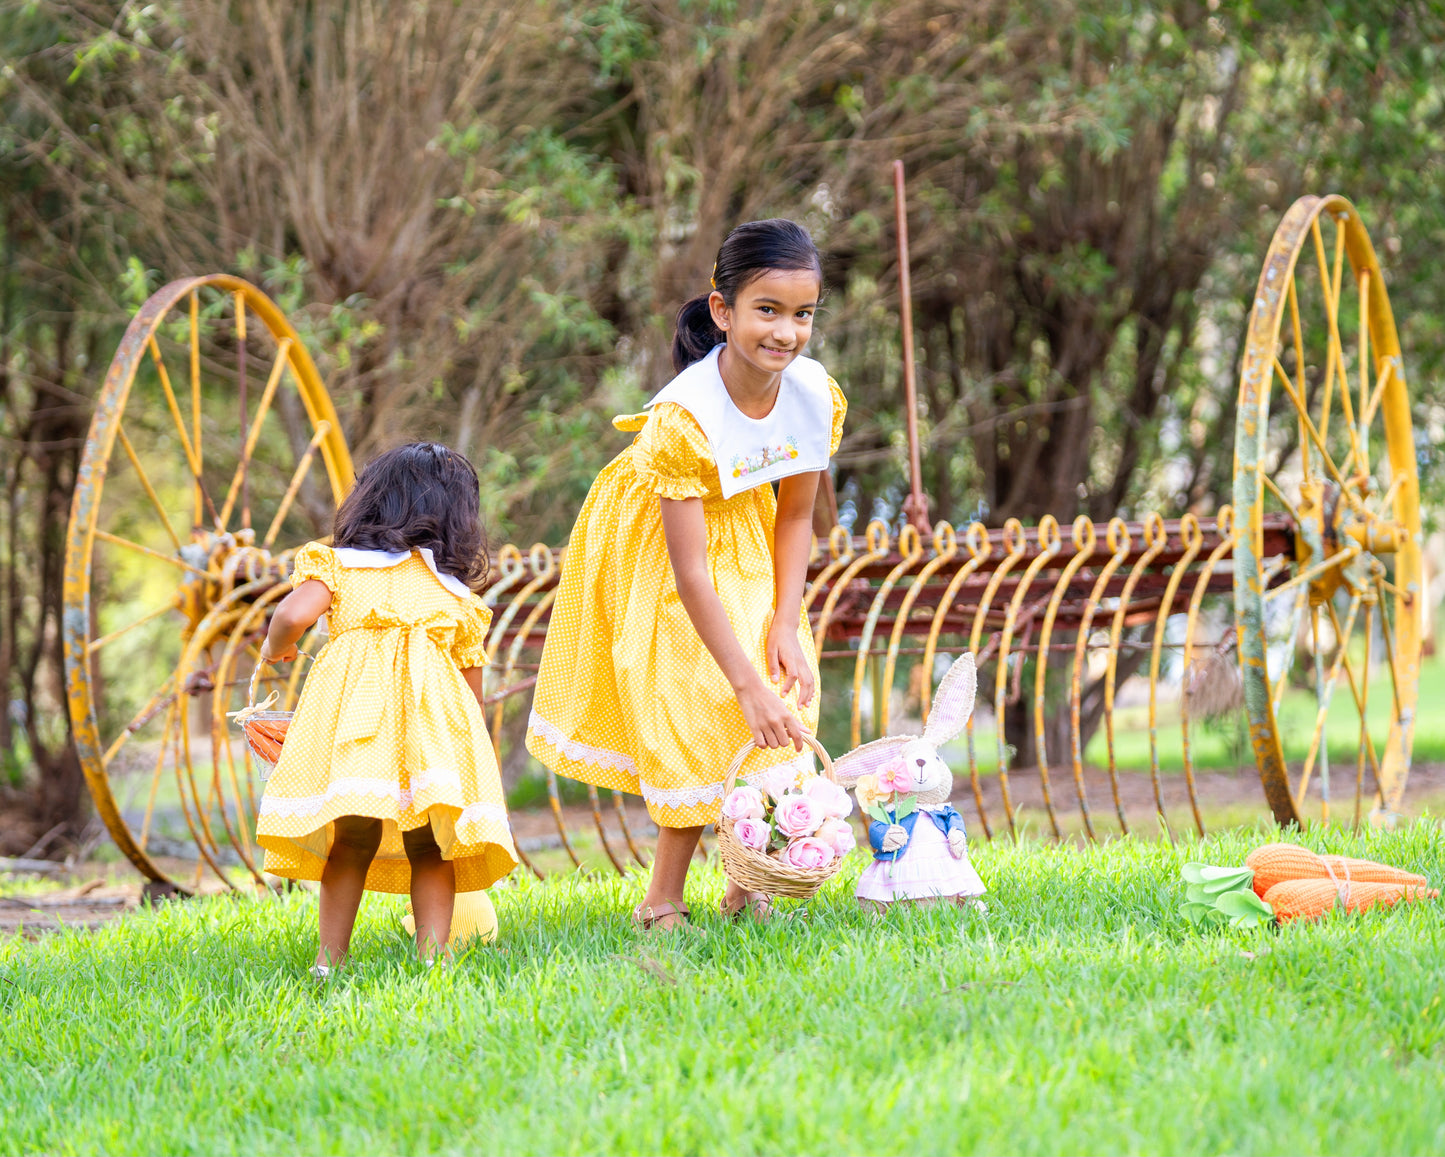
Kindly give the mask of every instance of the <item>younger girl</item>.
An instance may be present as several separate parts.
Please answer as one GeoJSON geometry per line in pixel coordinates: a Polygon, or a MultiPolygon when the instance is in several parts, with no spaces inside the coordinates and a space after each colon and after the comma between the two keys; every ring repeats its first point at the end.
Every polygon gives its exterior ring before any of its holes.
{"type": "MultiPolygon", "coordinates": [[[[801,727],[817,728],[817,659],[801,603],[811,542],[811,520],[818,480],[839,442],[846,402],[821,364],[803,357],[822,287],[819,256],[806,229],[783,219],[741,225],[728,236],[717,255],[712,292],[690,300],[679,312],[672,356],[678,377],[649,403],[649,414],[620,417],[613,424],[639,436],[597,477],[572,532],[546,638],[528,734],[528,750],[557,773],[610,789],[640,793],[660,830],[649,888],[634,917],[644,928],[674,926],[690,917],[683,899],[688,866],[704,825],[718,820],[725,767],[749,737],[763,748],[744,767],[753,776],[802,752],[801,727]]],[[[766,915],[766,898],[728,883],[723,913],[766,915]]]]}
{"type": "Polygon", "coordinates": [[[320,880],[320,944],[313,973],[321,979],[345,960],[363,889],[412,895],[419,954],[429,961],[448,943],[455,893],[487,888],[517,864],[497,765],[480,710],[485,637],[491,614],[475,593],[487,571],[476,472],[464,457],[437,443],[414,443],[381,454],[363,470],[335,515],[334,547],[309,542],[296,556],[290,593],[276,608],[260,655],[266,663],[295,659],[297,641],[324,614],[328,614],[329,641],[316,658],[259,809],[258,841],[265,850],[265,870],[286,878],[320,880]]]}

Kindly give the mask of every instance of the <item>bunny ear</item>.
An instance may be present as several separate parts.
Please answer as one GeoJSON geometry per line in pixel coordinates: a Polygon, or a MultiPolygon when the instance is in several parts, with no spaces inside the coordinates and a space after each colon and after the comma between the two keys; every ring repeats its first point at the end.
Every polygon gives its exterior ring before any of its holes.
{"type": "Polygon", "coordinates": [[[863,776],[877,772],[886,764],[898,756],[910,737],[884,737],[865,744],[841,756],[834,764],[834,773],[840,783],[849,787],[863,776]]]}
{"type": "Polygon", "coordinates": [[[924,739],[938,747],[951,740],[961,732],[973,710],[976,690],[976,673],[973,655],[967,652],[953,663],[937,689],[924,731],[924,739]]]}

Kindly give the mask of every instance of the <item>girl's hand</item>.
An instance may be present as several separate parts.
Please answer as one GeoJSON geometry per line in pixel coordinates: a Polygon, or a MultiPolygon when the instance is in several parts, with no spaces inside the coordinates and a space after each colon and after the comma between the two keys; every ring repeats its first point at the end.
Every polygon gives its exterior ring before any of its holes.
{"type": "Polygon", "coordinates": [[[769,671],[774,684],[783,683],[777,690],[780,696],[786,697],[795,686],[799,689],[798,702],[802,708],[811,704],[816,688],[816,680],[804,656],[804,652],[798,638],[796,622],[789,624],[775,617],[774,626],[770,629],[766,644],[769,671]]]}
{"type": "Polygon", "coordinates": [[[278,649],[273,654],[271,639],[269,634],[260,647],[260,656],[263,661],[269,664],[294,661],[298,653],[296,642],[292,642],[283,649],[278,649]]]}
{"type": "Polygon", "coordinates": [[[758,680],[738,691],[737,696],[744,718],[752,734],[753,741],[758,747],[779,748],[792,744],[797,751],[802,752],[804,745],[802,725],[777,693],[758,680]]]}

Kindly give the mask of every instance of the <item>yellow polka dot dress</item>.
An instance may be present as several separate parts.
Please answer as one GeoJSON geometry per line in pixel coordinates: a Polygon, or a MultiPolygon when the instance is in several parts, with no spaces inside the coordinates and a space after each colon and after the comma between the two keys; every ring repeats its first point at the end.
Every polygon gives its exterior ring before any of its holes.
{"type": "Polygon", "coordinates": [[[369,890],[402,894],[410,890],[410,869],[400,833],[430,824],[443,856],[454,863],[458,893],[485,889],[517,865],[495,754],[478,705],[460,670],[485,664],[484,642],[491,614],[474,593],[462,598],[442,583],[422,554],[415,551],[393,565],[344,566],[331,548],[311,542],[296,555],[292,584],[318,579],[332,591],[328,641],[309,672],[279,759],[259,806],[257,841],[265,850],[264,870],[286,878],[319,880],[331,845],[334,819],[344,815],[382,819],[383,841],[365,882],[369,890]]]}
{"type": "MultiPolygon", "coordinates": [[[[731,687],[698,635],[678,595],[664,539],[659,499],[703,499],[710,571],[733,630],[758,671],[768,680],[766,645],[775,596],[772,543],[777,501],[767,483],[724,499],[708,439],[689,411],[663,401],[645,418],[616,419],[618,428],[641,433],[594,481],[569,541],[548,629],[528,729],[527,749],[544,764],[565,777],[642,796],[652,819],[662,827],[690,827],[718,820],[725,768],[750,735],[731,687]]],[[[790,747],[753,753],[744,769],[748,775],[800,757],[790,747]]],[[[836,383],[829,379],[833,408],[830,454],[841,438],[846,402],[836,383]]],[[[800,611],[797,636],[816,677],[817,667],[811,630],[800,611]]],[[[816,729],[819,698],[799,709],[795,690],[788,701],[806,727],[816,729]]]]}

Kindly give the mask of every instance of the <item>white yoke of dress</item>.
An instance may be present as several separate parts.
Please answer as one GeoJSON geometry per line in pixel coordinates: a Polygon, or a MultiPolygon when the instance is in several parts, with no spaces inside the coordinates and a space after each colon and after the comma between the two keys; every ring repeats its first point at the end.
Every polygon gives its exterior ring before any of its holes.
{"type": "Polygon", "coordinates": [[[648,410],[666,401],[678,405],[692,415],[707,438],[717,467],[722,495],[727,500],[744,491],[797,474],[826,471],[829,463],[833,405],[827,370],[817,361],[800,355],[783,370],[775,403],[766,417],[755,419],[743,414],[732,400],[720,373],[719,358],[724,346],[719,345],[701,360],[686,368],[647,404],[648,410]]]}

